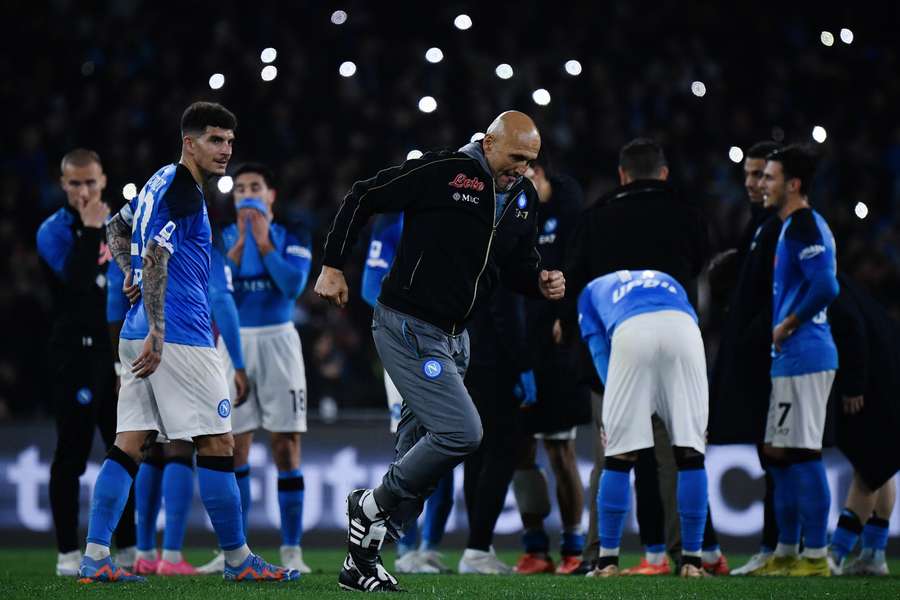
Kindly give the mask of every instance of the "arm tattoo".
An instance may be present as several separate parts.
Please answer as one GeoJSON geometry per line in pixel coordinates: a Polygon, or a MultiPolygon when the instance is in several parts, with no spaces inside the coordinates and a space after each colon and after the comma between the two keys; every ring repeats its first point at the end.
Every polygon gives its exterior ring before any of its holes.
{"type": "Polygon", "coordinates": [[[170,256],[168,251],[151,240],[148,244],[143,255],[142,276],[142,286],[143,302],[149,326],[161,333],[165,333],[165,296],[167,281],[167,264],[170,256]]]}
{"type": "Polygon", "coordinates": [[[119,214],[116,214],[109,222],[106,227],[107,237],[107,243],[112,256],[124,274],[128,274],[131,270],[130,248],[131,236],[131,227],[127,225],[119,214]]]}

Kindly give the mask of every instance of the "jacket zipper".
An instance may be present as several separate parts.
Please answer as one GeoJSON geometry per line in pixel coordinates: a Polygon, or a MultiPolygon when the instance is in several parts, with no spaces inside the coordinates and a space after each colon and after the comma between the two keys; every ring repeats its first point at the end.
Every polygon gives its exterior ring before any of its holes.
{"type": "Polygon", "coordinates": [[[424,255],[424,250],[420,255],[416,263],[412,272],[408,283],[406,287],[407,290],[411,289],[412,284],[418,268],[424,255]]]}
{"type": "MultiPolygon", "coordinates": [[[[496,193],[494,180],[491,177],[493,202],[492,207],[492,228],[483,265],[475,281],[475,286],[473,295],[473,299],[463,319],[464,320],[468,317],[474,307],[475,302],[477,298],[477,291],[480,278],[486,268],[492,243],[497,227],[512,203],[511,199],[507,199],[507,204],[498,219],[494,220],[493,215],[496,205],[496,193]]],[[[456,324],[453,324],[452,332],[455,336],[456,330],[456,324]]]]}

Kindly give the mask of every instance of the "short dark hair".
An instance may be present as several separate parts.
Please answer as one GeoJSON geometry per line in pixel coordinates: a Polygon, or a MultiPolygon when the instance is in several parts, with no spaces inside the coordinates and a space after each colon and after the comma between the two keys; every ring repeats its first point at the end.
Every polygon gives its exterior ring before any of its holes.
{"type": "Polygon", "coordinates": [[[183,136],[188,133],[201,134],[209,127],[215,127],[230,130],[235,130],[237,126],[237,120],[234,114],[219,103],[200,101],[192,103],[184,112],[181,121],[181,131],[183,136]]]}
{"type": "Polygon", "coordinates": [[[257,174],[261,176],[266,184],[268,188],[276,189],[276,184],[273,171],[268,167],[261,163],[248,162],[241,165],[237,168],[233,174],[233,179],[236,180],[240,175],[248,173],[257,174]]]}
{"type": "Polygon", "coordinates": [[[98,153],[92,150],[83,148],[77,148],[68,152],[61,158],[60,169],[62,172],[67,164],[71,164],[77,167],[83,167],[95,163],[102,168],[102,163],[98,153]]]}
{"type": "Polygon", "coordinates": [[[776,142],[770,141],[761,141],[752,145],[746,152],[746,158],[755,159],[765,159],[772,153],[781,148],[781,145],[776,142]]]}
{"type": "Polygon", "coordinates": [[[801,184],[798,192],[802,195],[807,195],[818,164],[819,157],[817,151],[807,144],[793,144],[783,148],[777,149],[766,157],[768,161],[778,162],[782,165],[785,181],[795,178],[800,179],[801,184]]]}
{"type": "Polygon", "coordinates": [[[619,166],[634,179],[644,179],[656,177],[662,167],[667,166],[667,161],[661,146],[651,138],[636,138],[622,147],[619,156],[619,166]]]}

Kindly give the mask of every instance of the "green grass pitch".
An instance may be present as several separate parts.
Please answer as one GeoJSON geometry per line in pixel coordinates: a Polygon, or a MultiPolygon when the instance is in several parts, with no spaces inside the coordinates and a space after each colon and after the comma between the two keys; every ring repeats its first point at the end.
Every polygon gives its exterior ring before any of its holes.
{"type": "MultiPolygon", "coordinates": [[[[653,599],[725,599],[732,600],[785,598],[790,600],[811,599],[900,599],[900,577],[872,578],[752,578],[722,577],[703,580],[682,580],[675,577],[625,578],[598,580],[583,577],[545,576],[520,576],[488,577],[453,575],[400,575],[400,583],[408,592],[402,598],[542,598],[653,599]]],[[[345,598],[354,594],[339,590],[335,578],[344,553],[339,550],[307,550],[304,557],[315,572],[296,582],[281,584],[229,584],[214,576],[183,578],[151,577],[147,584],[82,585],[69,578],[54,576],[55,554],[50,550],[28,549],[0,549],[0,597],[4,600],[58,598],[91,599],[95,598],[165,600],[179,599],[212,600],[266,598],[345,598]]],[[[196,565],[212,557],[209,551],[189,550],[185,555],[196,565]]],[[[448,565],[455,567],[460,553],[451,551],[446,556],[448,565]]],[[[637,562],[637,556],[623,556],[622,564],[627,567],[637,562]]],[[[516,558],[515,552],[501,552],[501,557],[511,564],[516,558]]],[[[746,557],[734,555],[728,557],[733,566],[740,565],[746,557]]],[[[277,558],[277,550],[266,549],[261,553],[270,560],[277,558]]],[[[900,561],[892,560],[891,571],[900,574],[900,561]]],[[[386,556],[388,567],[392,566],[392,551],[387,551],[386,556]]]]}

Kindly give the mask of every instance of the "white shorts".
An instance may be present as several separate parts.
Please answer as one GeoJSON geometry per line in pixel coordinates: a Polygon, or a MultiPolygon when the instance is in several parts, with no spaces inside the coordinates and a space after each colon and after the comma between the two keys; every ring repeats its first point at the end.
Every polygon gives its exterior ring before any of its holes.
{"type": "Polygon", "coordinates": [[[386,370],[384,372],[384,381],[390,420],[390,432],[396,434],[399,424],[403,400],[399,392],[386,370]]]}
{"type": "Polygon", "coordinates": [[[692,448],[705,453],[705,439],[708,417],[708,386],[704,346],[699,328],[691,316],[683,312],[670,310],[645,313],[627,319],[616,328],[612,338],[610,359],[603,403],[603,423],[607,437],[606,456],[613,456],[655,446],[651,416],[656,413],[665,425],[673,445],[692,448]]]}
{"type": "MultiPolygon", "coordinates": [[[[158,431],[162,441],[180,439],[189,440],[197,436],[227,433],[232,429],[231,416],[232,410],[229,392],[222,364],[217,351],[212,348],[165,343],[160,364],[154,373],[143,379],[135,377],[128,367],[123,371],[117,409],[117,432],[140,431],[158,431]]],[[[131,365],[141,352],[144,341],[120,339],[119,358],[122,365],[131,365]]]]}
{"type": "Polygon", "coordinates": [[[795,448],[821,450],[825,424],[828,400],[835,374],[834,369],[796,376],[773,377],[765,439],[766,444],[780,448],[795,448]]]}
{"type": "Polygon", "coordinates": [[[577,427],[573,427],[569,429],[553,432],[539,432],[534,434],[534,438],[538,440],[553,441],[570,441],[576,439],[577,427]]]}
{"type": "MultiPolygon", "coordinates": [[[[300,338],[292,322],[269,326],[240,328],[241,344],[246,371],[250,382],[250,390],[247,400],[233,411],[233,427],[236,434],[251,432],[261,428],[270,432],[301,433],[307,431],[307,406],[305,369],[300,338]]],[[[224,343],[220,335],[218,349],[226,369],[227,378],[233,397],[235,393],[233,365],[224,343]]]]}

